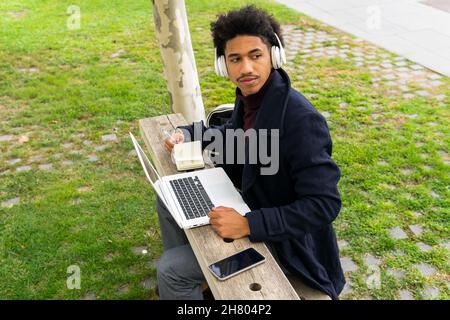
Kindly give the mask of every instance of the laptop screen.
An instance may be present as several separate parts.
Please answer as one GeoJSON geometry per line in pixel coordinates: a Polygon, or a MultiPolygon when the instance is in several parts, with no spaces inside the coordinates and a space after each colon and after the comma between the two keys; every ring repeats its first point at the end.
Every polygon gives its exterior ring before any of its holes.
{"type": "Polygon", "coordinates": [[[140,160],[146,174],[149,180],[154,184],[160,179],[160,178],[156,170],[150,162],[148,158],[138,143],[134,136],[130,133],[135,149],[138,154],[140,160]]]}

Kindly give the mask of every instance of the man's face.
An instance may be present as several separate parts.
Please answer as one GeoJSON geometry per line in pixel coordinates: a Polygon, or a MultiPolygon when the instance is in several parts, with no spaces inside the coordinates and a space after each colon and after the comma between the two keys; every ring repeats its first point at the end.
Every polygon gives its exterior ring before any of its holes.
{"type": "Polygon", "coordinates": [[[260,37],[243,35],[227,41],[225,49],[225,53],[227,69],[230,80],[239,87],[244,96],[250,95],[258,92],[264,84],[268,78],[272,68],[270,52],[267,46],[260,37]]]}

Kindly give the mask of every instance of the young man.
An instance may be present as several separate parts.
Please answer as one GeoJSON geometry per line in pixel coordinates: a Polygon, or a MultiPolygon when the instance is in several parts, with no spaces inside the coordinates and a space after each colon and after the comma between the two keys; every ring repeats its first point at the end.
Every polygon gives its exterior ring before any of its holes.
{"type": "MultiPolygon", "coordinates": [[[[309,285],[326,293],[336,300],[344,285],[345,281],[339,258],[338,246],[332,224],[340,210],[341,202],[337,187],[341,172],[331,158],[332,143],[326,121],[303,95],[291,88],[289,77],[272,58],[276,54],[272,47],[280,48],[282,40],[279,24],[265,12],[252,6],[247,6],[241,9],[228,12],[211,25],[212,34],[218,57],[224,56],[224,60],[219,67],[219,73],[226,75],[237,86],[235,108],[231,120],[223,126],[204,128],[203,123],[182,127],[186,134],[177,134],[164,142],[168,150],[173,149],[173,142],[179,143],[194,138],[194,126],[203,133],[212,129],[221,132],[226,137],[225,130],[254,130],[258,132],[264,129],[278,131],[279,154],[273,155],[278,157],[279,165],[275,174],[261,175],[262,163],[252,164],[248,161],[249,147],[246,143],[246,163],[227,162],[221,165],[235,185],[240,190],[245,201],[252,210],[243,217],[232,208],[216,207],[209,214],[211,226],[220,237],[236,239],[248,236],[251,242],[265,242],[285,273],[299,278],[309,285]]],[[[165,251],[157,267],[160,299],[202,299],[202,284],[204,277],[183,232],[178,227],[159,200],[158,211],[165,251]]],[[[204,141],[203,147],[209,143],[204,141]]]]}

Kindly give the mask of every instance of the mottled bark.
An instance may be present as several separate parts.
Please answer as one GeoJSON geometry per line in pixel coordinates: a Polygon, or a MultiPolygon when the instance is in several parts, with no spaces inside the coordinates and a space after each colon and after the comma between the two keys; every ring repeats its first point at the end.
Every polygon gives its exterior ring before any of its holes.
{"type": "Polygon", "coordinates": [[[205,120],[204,108],[192,46],[186,13],[184,0],[152,0],[153,6],[154,19],[156,27],[156,36],[159,41],[163,63],[164,75],[167,82],[167,86],[171,100],[171,110],[176,113],[181,113],[188,122],[205,120]]]}

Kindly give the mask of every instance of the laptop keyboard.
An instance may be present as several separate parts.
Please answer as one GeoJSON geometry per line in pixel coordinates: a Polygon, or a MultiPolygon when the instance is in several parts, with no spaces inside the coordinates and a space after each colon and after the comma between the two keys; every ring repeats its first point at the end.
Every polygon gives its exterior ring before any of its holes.
{"type": "Polygon", "coordinates": [[[184,214],[187,219],[191,219],[198,218],[205,216],[209,213],[214,206],[197,176],[193,176],[195,177],[190,177],[171,180],[170,183],[180,204],[184,214]]]}

